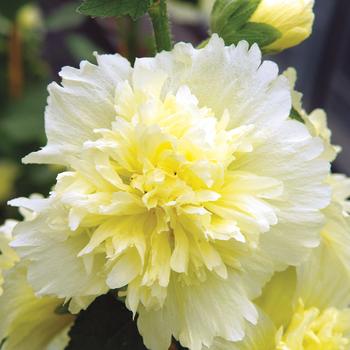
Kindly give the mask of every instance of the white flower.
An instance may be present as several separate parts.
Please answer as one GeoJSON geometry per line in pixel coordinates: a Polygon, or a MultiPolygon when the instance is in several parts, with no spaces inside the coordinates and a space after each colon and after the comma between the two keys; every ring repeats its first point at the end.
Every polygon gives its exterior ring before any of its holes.
{"type": "Polygon", "coordinates": [[[0,299],[0,342],[4,341],[3,350],[64,350],[69,340],[68,331],[72,324],[75,317],[69,313],[62,315],[57,313],[56,309],[62,305],[64,301],[56,298],[47,296],[40,298],[36,297],[26,278],[27,269],[25,263],[21,262],[7,272],[4,285],[4,292],[0,299]]]}
{"type": "Polygon", "coordinates": [[[331,186],[332,192],[332,200],[330,205],[325,209],[323,211],[325,218],[325,223],[322,229],[321,234],[322,239],[327,248],[328,249],[332,250],[339,260],[339,264],[342,265],[347,273],[344,277],[344,284],[350,284],[350,206],[350,202],[348,199],[350,196],[350,179],[343,175],[339,174],[334,174],[328,177],[328,182],[331,186]]]}
{"type": "Polygon", "coordinates": [[[333,161],[341,150],[341,147],[331,144],[331,138],[332,134],[330,129],[328,127],[327,119],[327,115],[325,111],[321,109],[316,109],[309,114],[303,109],[302,104],[302,94],[294,89],[297,78],[297,74],[295,68],[288,68],[283,74],[287,77],[290,83],[291,92],[292,96],[292,104],[295,111],[299,114],[312,136],[318,137],[322,140],[324,144],[324,148],[323,157],[329,161],[333,161]]]}
{"type": "MultiPolygon", "coordinates": [[[[52,297],[44,297],[40,298],[36,297],[33,290],[27,282],[27,264],[19,260],[16,253],[9,245],[12,238],[12,231],[18,222],[14,220],[7,220],[4,226],[0,227],[0,245],[1,253],[0,257],[1,279],[0,312],[0,339],[1,349],[6,350],[63,350],[67,344],[69,339],[67,333],[75,317],[68,313],[64,315],[60,315],[55,312],[56,308],[62,305],[65,301],[52,297]]],[[[35,215],[26,211],[22,211],[27,221],[33,219],[35,215]]],[[[34,194],[33,198],[37,198],[34,194]]]]}
{"type": "MultiPolygon", "coordinates": [[[[322,211],[326,220],[321,232],[321,236],[324,244],[335,253],[339,260],[339,264],[343,265],[348,273],[348,280],[344,280],[350,283],[350,220],[349,216],[350,210],[350,179],[344,175],[338,174],[332,174],[327,179],[327,183],[331,186],[332,198],[330,205],[322,211]]],[[[294,68],[290,68],[283,73],[289,79],[292,95],[292,101],[293,107],[300,116],[308,129],[312,135],[321,139],[324,145],[324,150],[322,157],[332,162],[341,150],[340,146],[334,146],[331,142],[331,132],[327,125],[327,118],[326,113],[322,110],[318,109],[313,111],[309,116],[302,107],[302,94],[294,90],[297,76],[294,68]]]]}
{"type": "Polygon", "coordinates": [[[296,268],[290,268],[283,272],[276,273],[272,279],[266,286],[261,297],[256,300],[259,310],[259,320],[257,325],[249,327],[245,338],[239,342],[230,342],[217,338],[209,350],[343,350],[349,349],[350,341],[350,285],[343,282],[345,271],[334,252],[322,243],[319,247],[315,249],[308,260],[296,268]]]}
{"type": "Polygon", "coordinates": [[[323,149],[321,140],[312,137],[304,125],[288,118],[292,106],[288,81],[278,74],[278,67],[270,61],[261,63],[261,53],[255,44],[250,50],[246,42],[226,48],[222,40],[214,35],[205,48],[199,50],[181,42],[170,52],[163,52],[152,58],[138,58],[133,69],[126,60],[117,55],[97,56],[98,66],[83,61],[79,69],[65,67],[61,72],[62,86],[54,83],[49,86],[50,95],[45,115],[48,144],[40,151],[25,157],[26,162],[63,164],[69,171],[60,174],[50,198],[43,200],[18,199],[11,203],[39,212],[35,220],[17,226],[14,245],[23,257],[30,260],[29,279],[39,295],[54,294],[63,298],[73,298],[74,311],[87,306],[94,298],[110,289],[126,287],[126,304],[134,313],[139,312],[138,323],[147,348],[158,350],[168,349],[172,335],[185,346],[196,350],[205,345],[209,346],[216,335],[229,340],[243,339],[246,321],[255,324],[258,314],[249,299],[256,297],[276,266],[299,263],[313,247],[318,246],[322,217],[319,211],[329,203],[329,188],[323,184],[329,170],[329,163],[321,158],[323,149]]]}
{"type": "Polygon", "coordinates": [[[3,292],[2,286],[4,282],[4,277],[3,275],[5,271],[13,267],[19,259],[16,253],[9,245],[12,238],[12,231],[14,227],[18,222],[14,220],[7,220],[4,225],[0,226],[0,297],[3,292]]]}

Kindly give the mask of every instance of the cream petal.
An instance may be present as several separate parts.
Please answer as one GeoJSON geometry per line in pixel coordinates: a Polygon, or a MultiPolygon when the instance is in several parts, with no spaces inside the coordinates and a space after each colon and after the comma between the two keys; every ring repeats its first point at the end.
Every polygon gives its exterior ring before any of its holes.
{"type": "Polygon", "coordinates": [[[37,298],[26,280],[26,267],[24,263],[20,263],[7,274],[5,285],[5,292],[0,298],[0,340],[6,339],[6,345],[3,347],[8,350],[27,350],[30,343],[30,350],[36,350],[53,349],[48,346],[56,340],[60,346],[54,350],[63,350],[67,344],[68,338],[61,338],[63,332],[67,331],[67,327],[71,326],[74,320],[73,316],[69,314],[63,315],[57,315],[54,310],[64,302],[62,300],[51,297],[37,298]],[[57,337],[61,339],[58,341],[57,337]]]}
{"type": "Polygon", "coordinates": [[[130,64],[123,58],[118,55],[108,56],[98,56],[99,65],[94,65],[86,61],[82,61],[79,69],[65,67],[61,70],[62,86],[55,83],[50,84],[48,88],[49,92],[48,105],[45,112],[45,126],[48,143],[42,150],[26,156],[23,161],[27,163],[52,163],[66,165],[70,163],[68,156],[72,155],[76,157],[81,153],[82,144],[88,140],[96,140],[93,129],[110,127],[115,115],[113,100],[116,84],[129,78],[131,70],[130,64]]]}
{"type": "MultiPolygon", "coordinates": [[[[80,235],[66,239],[70,231],[66,228],[63,228],[61,223],[56,223],[57,227],[51,227],[49,229],[43,225],[43,221],[48,222],[49,220],[45,214],[41,214],[32,221],[27,221],[20,223],[15,227],[13,245],[20,256],[25,259],[31,261],[28,271],[28,279],[39,295],[53,294],[63,298],[69,298],[75,296],[80,296],[99,295],[104,293],[108,290],[103,272],[104,268],[104,262],[101,255],[95,255],[90,271],[87,271],[83,258],[79,258],[78,254],[87,243],[86,238],[80,235]],[[37,236],[39,232],[44,229],[45,233],[37,236]],[[51,276],[55,276],[54,280],[51,276]]],[[[50,218],[54,222],[57,218],[50,218]]]]}
{"type": "Polygon", "coordinates": [[[204,346],[208,347],[212,344],[214,337],[221,337],[225,339],[233,341],[243,339],[246,322],[256,323],[258,316],[257,312],[253,304],[247,299],[244,289],[238,276],[230,273],[227,280],[223,280],[212,274],[208,275],[206,281],[197,285],[183,285],[176,281],[177,277],[173,276],[168,289],[168,295],[162,308],[156,311],[150,310],[140,309],[138,321],[138,326],[146,344],[153,350],[150,346],[154,344],[154,349],[167,350],[164,343],[163,348],[156,345],[159,334],[159,330],[164,328],[165,333],[168,339],[170,331],[174,337],[180,341],[182,345],[193,350],[200,350],[204,346]],[[157,320],[163,320],[164,327],[157,328],[155,324],[147,322],[151,314],[157,320]],[[231,309],[231,313],[226,311],[231,309]]]}
{"type": "Polygon", "coordinates": [[[226,109],[231,117],[230,126],[235,127],[245,124],[255,123],[260,126],[267,124],[271,126],[288,118],[291,106],[291,100],[288,81],[283,77],[278,77],[278,66],[272,62],[261,64],[261,52],[255,44],[249,49],[247,42],[240,42],[237,46],[225,47],[222,39],[214,34],[205,48],[196,51],[191,45],[182,43],[175,45],[174,51],[170,53],[164,52],[156,56],[154,66],[166,71],[169,77],[166,83],[166,90],[175,91],[181,86],[186,85],[197,98],[201,106],[210,107],[220,117],[226,109]]]}
{"type": "Polygon", "coordinates": [[[275,326],[269,317],[260,310],[259,311],[259,319],[257,325],[248,324],[245,337],[243,341],[237,342],[229,342],[221,338],[216,338],[212,346],[208,348],[206,347],[202,350],[270,350],[275,349],[276,345],[276,341],[275,339],[277,331],[275,326]]]}
{"type": "Polygon", "coordinates": [[[349,279],[345,277],[347,273],[335,252],[326,245],[322,243],[318,248],[314,250],[309,259],[297,268],[297,273],[298,281],[296,295],[302,299],[306,307],[315,306],[321,309],[325,309],[329,307],[336,307],[340,309],[348,306],[350,302],[350,283],[349,279]]]}
{"type": "Polygon", "coordinates": [[[117,260],[112,269],[109,273],[107,277],[107,281],[108,286],[112,289],[120,288],[125,286],[133,280],[136,276],[140,274],[142,270],[142,266],[140,257],[136,249],[131,249],[125,253],[121,258],[117,260]]]}

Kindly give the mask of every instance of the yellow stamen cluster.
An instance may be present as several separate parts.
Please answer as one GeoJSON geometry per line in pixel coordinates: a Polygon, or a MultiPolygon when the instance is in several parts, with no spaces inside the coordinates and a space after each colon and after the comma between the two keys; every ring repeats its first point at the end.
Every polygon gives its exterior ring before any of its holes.
{"type": "Polygon", "coordinates": [[[282,337],[277,347],[278,350],[347,350],[350,342],[345,333],[349,326],[350,314],[350,310],[339,311],[337,308],[328,308],[322,311],[315,307],[305,309],[302,301],[299,301],[298,307],[288,327],[282,337]]]}

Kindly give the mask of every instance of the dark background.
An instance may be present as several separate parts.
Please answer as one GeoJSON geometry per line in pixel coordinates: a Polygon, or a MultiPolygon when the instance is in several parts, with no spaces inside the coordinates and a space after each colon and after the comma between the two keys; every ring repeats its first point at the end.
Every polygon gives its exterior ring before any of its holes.
{"type": "MultiPolygon", "coordinates": [[[[132,59],[136,56],[151,55],[153,50],[151,26],[146,15],[135,24],[127,19],[93,19],[77,14],[74,9],[79,5],[79,1],[69,0],[43,0],[37,1],[15,0],[0,0],[0,223],[7,217],[16,217],[17,213],[5,204],[8,199],[18,196],[26,196],[34,192],[47,194],[54,182],[58,169],[52,166],[20,165],[21,157],[45,144],[44,123],[44,110],[47,96],[46,85],[53,80],[58,80],[58,72],[63,65],[77,66],[82,59],[93,60],[92,52],[107,53],[118,52],[132,59]],[[15,22],[18,29],[21,52],[10,50],[13,40],[12,28],[15,22]],[[21,70],[20,87],[11,88],[10,75],[17,74],[21,70]],[[6,185],[8,189],[1,198],[1,187],[6,185]]],[[[330,126],[333,131],[333,143],[342,145],[343,151],[334,164],[334,171],[350,174],[350,120],[349,116],[350,106],[350,0],[316,0],[315,10],[316,16],[313,35],[301,45],[269,58],[278,62],[282,70],[293,65],[298,72],[297,88],[304,93],[304,107],[309,112],[315,108],[324,108],[328,113],[330,126]]],[[[198,12],[198,16],[192,20],[184,20],[180,15],[172,15],[172,30],[175,41],[190,41],[197,44],[206,38],[208,28],[205,14],[198,12]]],[[[178,1],[192,6],[191,17],[196,11],[197,1],[178,1]]]]}

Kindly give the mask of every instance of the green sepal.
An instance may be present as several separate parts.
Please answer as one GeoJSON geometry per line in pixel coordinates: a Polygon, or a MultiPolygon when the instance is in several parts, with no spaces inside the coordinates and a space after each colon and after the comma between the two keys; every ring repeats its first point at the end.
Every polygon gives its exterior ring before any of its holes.
{"type": "Polygon", "coordinates": [[[132,17],[135,20],[145,14],[153,3],[153,0],[84,0],[84,2],[78,7],[77,11],[82,14],[91,16],[96,17],[118,17],[128,15],[132,17]]]}
{"type": "Polygon", "coordinates": [[[228,31],[223,33],[222,37],[227,45],[236,44],[241,40],[245,40],[251,45],[256,43],[262,48],[274,42],[282,36],[281,32],[272,26],[267,24],[261,23],[248,22],[238,31],[228,31]]]}
{"type": "Polygon", "coordinates": [[[4,348],[3,347],[8,338],[5,338],[1,340],[0,343],[0,350],[4,348]]]}
{"type": "Polygon", "coordinates": [[[262,48],[272,43],[281,37],[283,35],[279,30],[272,26],[264,23],[259,23],[249,22],[249,20],[255,12],[261,1],[262,0],[217,0],[214,5],[211,17],[211,31],[217,33],[224,39],[226,45],[237,44],[240,40],[245,40],[249,42],[249,44],[257,43],[262,48]]]}
{"type": "Polygon", "coordinates": [[[305,124],[305,121],[304,120],[298,111],[297,111],[293,106],[290,113],[290,118],[294,120],[296,120],[304,124],[305,124]]]}
{"type": "Polygon", "coordinates": [[[222,31],[226,30],[227,27],[229,27],[231,31],[237,31],[245,24],[246,24],[257,8],[261,0],[216,0],[215,4],[214,4],[211,16],[211,27],[212,31],[221,34],[222,31]]]}

